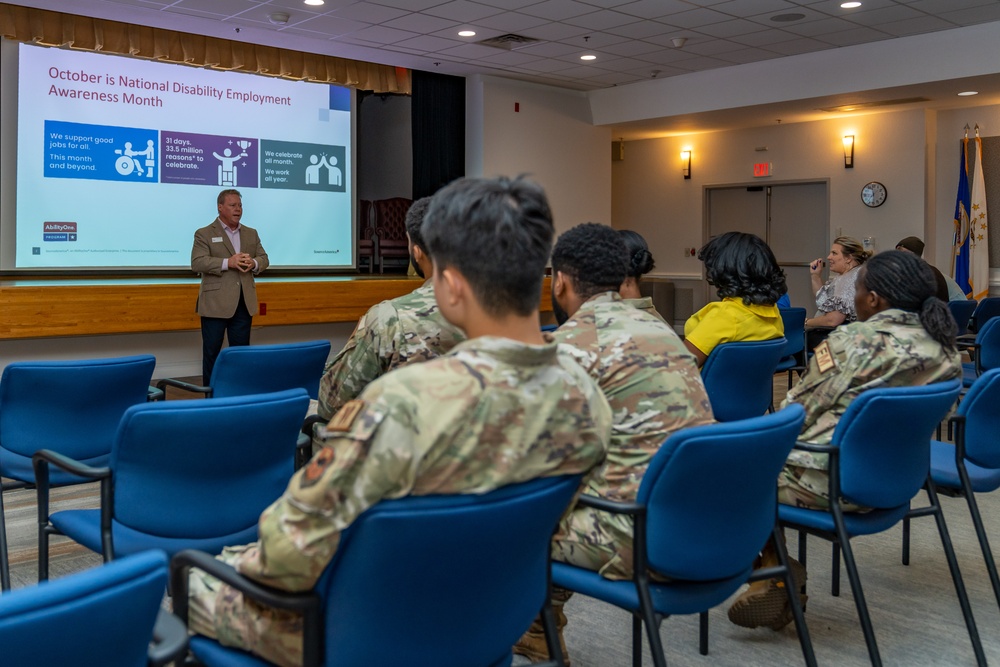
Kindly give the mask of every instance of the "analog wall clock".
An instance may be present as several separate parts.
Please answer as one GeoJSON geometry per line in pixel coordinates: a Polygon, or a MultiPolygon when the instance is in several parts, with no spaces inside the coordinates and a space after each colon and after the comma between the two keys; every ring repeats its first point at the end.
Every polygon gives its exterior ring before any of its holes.
{"type": "Polygon", "coordinates": [[[874,208],[880,206],[885,202],[887,195],[887,191],[884,185],[878,182],[872,181],[863,186],[861,193],[861,197],[864,204],[869,207],[874,208]]]}

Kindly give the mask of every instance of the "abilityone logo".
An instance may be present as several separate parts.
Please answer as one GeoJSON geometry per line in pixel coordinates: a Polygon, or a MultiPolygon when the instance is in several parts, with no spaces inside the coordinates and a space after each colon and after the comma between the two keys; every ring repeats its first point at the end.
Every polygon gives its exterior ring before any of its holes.
{"type": "Polygon", "coordinates": [[[77,223],[73,222],[44,222],[43,232],[64,232],[77,233],[77,223]]]}

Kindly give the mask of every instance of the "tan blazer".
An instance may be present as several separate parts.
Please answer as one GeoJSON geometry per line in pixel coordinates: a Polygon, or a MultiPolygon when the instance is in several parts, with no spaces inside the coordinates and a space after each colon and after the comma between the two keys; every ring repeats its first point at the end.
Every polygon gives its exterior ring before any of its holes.
{"type": "Polygon", "coordinates": [[[268,258],[256,231],[244,225],[240,226],[241,252],[248,254],[257,262],[257,271],[245,273],[235,269],[222,270],[222,260],[230,257],[236,252],[223,228],[223,223],[217,218],[213,223],[195,231],[191,260],[191,269],[202,276],[196,310],[201,317],[231,318],[237,308],[241,287],[248,310],[252,317],[257,311],[257,298],[253,276],[268,268],[268,258]]]}

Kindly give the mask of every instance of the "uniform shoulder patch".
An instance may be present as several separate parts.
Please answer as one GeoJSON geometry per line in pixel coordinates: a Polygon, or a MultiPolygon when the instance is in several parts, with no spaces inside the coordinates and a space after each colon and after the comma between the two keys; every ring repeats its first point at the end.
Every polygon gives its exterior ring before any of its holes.
{"type": "Polygon", "coordinates": [[[818,370],[822,373],[835,369],[837,364],[831,351],[828,341],[824,341],[815,347],[814,353],[817,363],[818,370]]]}
{"type": "Polygon", "coordinates": [[[344,404],[329,422],[325,429],[330,432],[347,432],[351,427],[357,417],[366,406],[366,401],[359,399],[353,399],[344,404]]]}

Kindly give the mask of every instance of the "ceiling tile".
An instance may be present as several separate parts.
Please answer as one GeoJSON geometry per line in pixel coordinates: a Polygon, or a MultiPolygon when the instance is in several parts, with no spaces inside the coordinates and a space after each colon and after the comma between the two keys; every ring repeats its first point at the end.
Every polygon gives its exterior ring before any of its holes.
{"type": "Polygon", "coordinates": [[[998,4],[993,0],[917,0],[908,5],[917,10],[936,14],[976,7],[979,7],[998,4]]]}
{"type": "Polygon", "coordinates": [[[694,57],[673,64],[674,67],[691,71],[699,71],[721,67],[728,65],[725,61],[710,57],[694,57]]]}
{"type": "Polygon", "coordinates": [[[992,4],[958,11],[942,13],[942,17],[959,25],[966,26],[981,23],[1000,20],[1000,4],[992,4]]]}
{"type": "Polygon", "coordinates": [[[585,4],[591,5],[597,7],[607,9],[613,8],[633,2],[635,0],[580,0],[585,4]]]}
{"type": "Polygon", "coordinates": [[[172,10],[185,9],[199,11],[207,14],[211,14],[229,16],[235,15],[258,7],[260,3],[247,0],[214,0],[210,3],[202,2],[195,0],[182,0],[172,6],[172,10]]]}
{"type": "Polygon", "coordinates": [[[760,32],[731,37],[732,41],[752,47],[769,47],[770,45],[799,38],[798,35],[777,30],[768,30],[760,32]]]}
{"type": "MultiPolygon", "coordinates": [[[[264,7],[281,8],[286,10],[290,10],[295,13],[318,14],[324,14],[350,5],[354,0],[328,0],[326,4],[318,7],[308,6],[299,0],[271,0],[265,5],[260,5],[264,7]]],[[[204,1],[198,4],[205,5],[204,1]]]]}
{"type": "Polygon", "coordinates": [[[344,8],[335,11],[332,15],[343,18],[371,23],[380,23],[408,14],[405,10],[364,2],[353,4],[344,8]]]}
{"type": "Polygon", "coordinates": [[[719,40],[709,40],[692,44],[690,43],[684,45],[683,50],[688,53],[699,55],[707,55],[712,56],[726,53],[732,51],[745,49],[745,45],[731,41],[718,39],[719,40]]]}
{"type": "Polygon", "coordinates": [[[516,10],[522,7],[534,4],[538,0],[486,0],[480,4],[485,4],[486,6],[498,8],[502,10],[516,10]]]}
{"type": "Polygon", "coordinates": [[[661,50],[662,46],[639,40],[630,40],[621,43],[607,46],[603,48],[603,50],[616,55],[624,57],[631,57],[654,52],[661,50]]]}
{"type": "Polygon", "coordinates": [[[544,19],[515,12],[507,12],[505,13],[492,16],[477,21],[478,25],[514,33],[532,28],[549,22],[544,19]]]}
{"type": "Polygon", "coordinates": [[[546,60],[546,58],[541,58],[537,55],[527,54],[517,51],[499,51],[497,54],[478,59],[481,61],[496,65],[499,64],[504,65],[519,66],[539,60],[546,60]]]}
{"type": "Polygon", "coordinates": [[[797,7],[790,11],[786,11],[768,12],[747,17],[747,20],[758,23],[770,29],[784,30],[792,26],[801,25],[808,22],[821,20],[829,18],[828,14],[824,14],[805,7],[797,7]],[[804,15],[802,19],[795,21],[775,21],[771,18],[789,14],[799,14],[804,15]]]}
{"type": "Polygon", "coordinates": [[[922,16],[911,19],[883,24],[878,26],[880,30],[887,32],[895,36],[903,36],[933,32],[939,30],[944,30],[957,27],[954,23],[931,16],[922,16]]]}
{"type": "Polygon", "coordinates": [[[599,49],[611,44],[618,44],[629,40],[624,37],[604,32],[588,32],[580,36],[572,37],[559,41],[569,44],[578,46],[581,48],[599,49]]]}
{"type": "Polygon", "coordinates": [[[367,0],[377,4],[389,6],[416,12],[438,5],[443,4],[442,0],[367,0]]]}
{"type": "Polygon", "coordinates": [[[598,11],[596,7],[572,0],[546,0],[539,3],[521,8],[521,13],[544,18],[554,21],[560,21],[598,11]]]}
{"type": "Polygon", "coordinates": [[[657,35],[662,35],[675,32],[679,29],[656,21],[646,20],[613,28],[609,28],[606,32],[634,39],[641,39],[657,35]]]}
{"type": "Polygon", "coordinates": [[[483,18],[503,12],[502,10],[466,0],[455,0],[426,10],[422,13],[445,18],[458,22],[471,23],[483,18]]]}
{"type": "Polygon", "coordinates": [[[608,28],[618,27],[627,24],[638,22],[636,17],[608,10],[600,10],[595,12],[576,17],[565,19],[564,22],[570,24],[589,28],[595,30],[604,30],[608,28]]]}
{"type": "Polygon", "coordinates": [[[712,9],[735,16],[744,17],[773,12],[782,13],[791,13],[798,12],[800,8],[796,3],[785,0],[730,0],[712,6],[712,9]]]}
{"type": "Polygon", "coordinates": [[[554,72],[568,69],[573,66],[561,60],[549,59],[544,59],[518,66],[524,69],[528,69],[541,72],[554,72]]]}
{"type": "Polygon", "coordinates": [[[353,37],[377,44],[390,44],[400,42],[407,39],[418,37],[417,33],[376,25],[351,34],[353,37]]]}
{"type": "Polygon", "coordinates": [[[735,19],[716,23],[704,25],[697,28],[699,32],[717,37],[721,37],[725,38],[765,30],[764,26],[754,22],[742,19],[735,19]]]}
{"type": "Polygon", "coordinates": [[[439,51],[439,55],[446,55],[450,57],[470,59],[477,59],[486,57],[497,52],[496,48],[478,44],[463,44],[454,47],[439,51]]]}
{"type": "Polygon", "coordinates": [[[543,42],[518,49],[517,52],[530,54],[539,57],[553,58],[578,52],[580,49],[573,45],[556,42],[543,42]]]}
{"type": "Polygon", "coordinates": [[[857,24],[878,28],[883,24],[915,18],[925,15],[917,10],[901,5],[893,5],[893,6],[856,12],[849,17],[850,21],[857,24]]]}
{"type": "Polygon", "coordinates": [[[691,56],[678,49],[669,48],[641,55],[641,60],[664,65],[669,65],[673,66],[674,64],[690,58],[691,56]]]}
{"type": "Polygon", "coordinates": [[[397,46],[429,52],[434,52],[451,48],[461,44],[456,40],[452,40],[426,35],[420,35],[420,36],[405,40],[400,41],[393,43],[397,46]]]}
{"type": "Polygon", "coordinates": [[[639,18],[654,19],[667,17],[673,14],[691,10],[691,5],[686,2],[678,0],[638,0],[638,1],[616,7],[616,11],[618,11],[639,17],[639,18]]]}
{"type": "Polygon", "coordinates": [[[813,39],[805,38],[801,38],[772,44],[766,48],[771,51],[784,55],[795,55],[829,49],[835,47],[828,43],[813,39]]]}
{"type": "Polygon", "coordinates": [[[522,34],[533,38],[551,41],[557,41],[569,39],[591,33],[587,28],[556,22],[549,22],[527,30],[522,34]]]}
{"type": "Polygon", "coordinates": [[[864,27],[859,27],[851,30],[838,32],[823,36],[823,41],[842,46],[873,42],[891,38],[892,36],[884,32],[870,28],[864,27]]]}
{"type": "Polygon", "coordinates": [[[442,30],[458,25],[456,21],[451,21],[435,16],[419,13],[412,13],[405,16],[382,23],[388,27],[417,32],[425,34],[442,30]]]}
{"type": "Polygon", "coordinates": [[[295,28],[313,31],[323,33],[329,36],[333,36],[351,33],[370,27],[373,24],[362,22],[349,20],[335,16],[323,15],[303,21],[294,25],[295,28]]]}
{"type": "Polygon", "coordinates": [[[857,25],[850,22],[839,18],[823,18],[818,20],[804,21],[785,25],[780,29],[796,34],[807,37],[818,37],[827,34],[855,28],[857,25]]]}
{"type": "Polygon", "coordinates": [[[663,21],[675,26],[686,28],[696,28],[704,25],[731,20],[733,17],[710,9],[703,8],[672,14],[668,17],[663,17],[663,21]]]}

